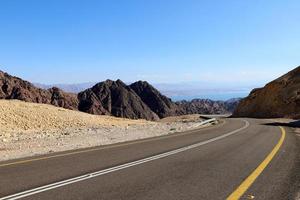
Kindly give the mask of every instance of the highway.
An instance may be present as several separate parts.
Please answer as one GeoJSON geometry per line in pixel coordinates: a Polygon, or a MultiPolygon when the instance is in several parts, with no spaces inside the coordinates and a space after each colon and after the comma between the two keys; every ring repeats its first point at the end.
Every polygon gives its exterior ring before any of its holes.
{"type": "Polygon", "coordinates": [[[79,200],[88,199],[111,200],[188,200],[193,199],[197,200],[240,199],[268,199],[277,200],[294,199],[299,189],[300,171],[300,137],[293,132],[291,128],[271,125],[269,120],[247,119],[229,119],[222,119],[222,123],[209,127],[171,135],[105,146],[71,151],[4,162],[0,162],[0,200],[13,199],[79,200]]]}

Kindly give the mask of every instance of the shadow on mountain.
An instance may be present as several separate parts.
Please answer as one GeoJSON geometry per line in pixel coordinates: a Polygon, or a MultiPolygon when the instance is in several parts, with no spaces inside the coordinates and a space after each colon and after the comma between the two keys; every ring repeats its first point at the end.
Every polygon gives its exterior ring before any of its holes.
{"type": "Polygon", "coordinates": [[[281,122],[267,123],[263,125],[276,126],[282,126],[296,128],[300,128],[300,120],[291,122],[287,123],[281,122]]]}

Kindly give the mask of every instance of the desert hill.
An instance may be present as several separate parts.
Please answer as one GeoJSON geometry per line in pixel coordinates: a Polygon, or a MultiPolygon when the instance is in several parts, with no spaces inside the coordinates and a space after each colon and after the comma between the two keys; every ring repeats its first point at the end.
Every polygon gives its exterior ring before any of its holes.
{"type": "Polygon", "coordinates": [[[253,90],[248,97],[242,100],[239,104],[233,115],[235,117],[244,117],[267,118],[279,118],[283,117],[292,118],[300,118],[300,67],[298,67],[293,70],[289,72],[281,77],[267,84],[265,87],[253,90]]]}

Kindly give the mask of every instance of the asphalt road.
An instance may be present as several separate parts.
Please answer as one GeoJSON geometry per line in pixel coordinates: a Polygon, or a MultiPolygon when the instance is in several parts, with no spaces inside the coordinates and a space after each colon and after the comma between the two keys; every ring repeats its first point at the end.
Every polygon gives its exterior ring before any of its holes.
{"type": "Polygon", "coordinates": [[[243,182],[249,182],[248,177],[254,174],[254,181],[243,193],[241,199],[270,199],[274,200],[295,199],[296,192],[299,188],[300,170],[299,158],[300,152],[299,138],[289,127],[284,127],[286,134],[283,139],[283,133],[278,126],[264,125],[270,121],[251,119],[225,119],[225,123],[211,127],[173,135],[102,147],[66,152],[44,156],[17,160],[0,163],[0,199],[16,199],[20,197],[20,192],[26,191],[27,196],[21,199],[47,199],[51,200],[62,199],[70,199],[129,200],[133,199],[140,200],[152,199],[161,200],[207,199],[212,200],[225,199],[238,190],[243,182]],[[264,163],[270,154],[276,150],[276,145],[278,149],[268,163],[264,163]],[[264,164],[268,165],[258,174],[253,173],[264,164]],[[3,198],[13,194],[18,194],[13,198],[3,198]],[[282,139],[282,145],[278,146],[282,139]]]}

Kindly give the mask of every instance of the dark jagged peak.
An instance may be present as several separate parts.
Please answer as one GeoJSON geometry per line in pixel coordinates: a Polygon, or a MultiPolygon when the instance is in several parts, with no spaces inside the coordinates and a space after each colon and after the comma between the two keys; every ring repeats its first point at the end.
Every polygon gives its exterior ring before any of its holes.
{"type": "Polygon", "coordinates": [[[119,79],[116,81],[108,80],[101,82],[97,84],[91,88],[84,91],[78,94],[79,104],[79,110],[90,113],[95,114],[110,114],[118,117],[122,117],[136,119],[141,118],[151,120],[155,120],[159,118],[141,99],[133,90],[120,80],[119,79]]]}
{"type": "Polygon", "coordinates": [[[106,80],[98,83],[92,87],[92,90],[99,90],[100,87],[100,89],[103,88],[120,87],[122,87],[126,88],[127,86],[126,84],[119,79],[115,80],[117,81],[110,80],[112,79],[108,79],[106,80]]]}
{"type": "Polygon", "coordinates": [[[130,87],[131,88],[135,91],[147,106],[161,118],[169,116],[177,114],[176,113],[176,106],[170,99],[163,95],[149,83],[145,81],[138,81],[136,82],[131,84],[130,87]]]}
{"type": "Polygon", "coordinates": [[[121,85],[126,86],[126,85],[122,80],[118,79],[117,78],[116,83],[121,85]]]}

